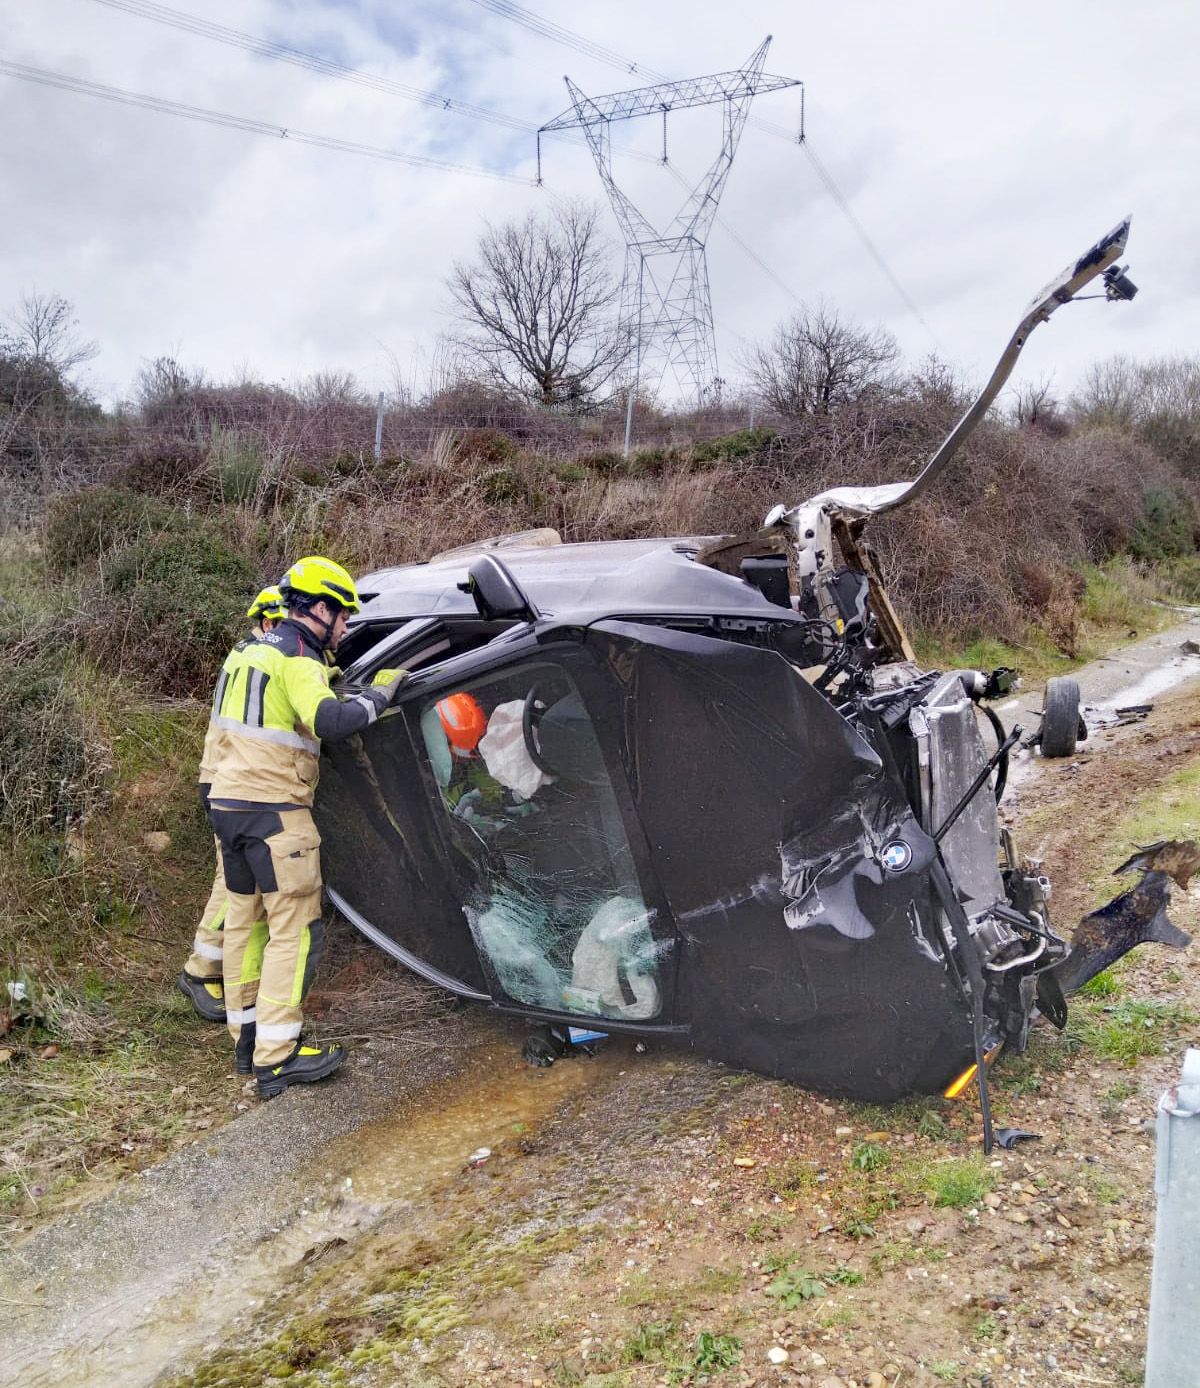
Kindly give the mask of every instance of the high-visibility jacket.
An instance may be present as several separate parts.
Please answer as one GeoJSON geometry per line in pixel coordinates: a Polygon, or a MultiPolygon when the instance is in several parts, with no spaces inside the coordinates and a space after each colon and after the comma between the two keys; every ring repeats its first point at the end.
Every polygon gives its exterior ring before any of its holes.
{"type": "MultiPolygon", "coordinates": [[[[219,743],[224,735],[224,730],[215,720],[210,720],[203,745],[196,781],[203,787],[209,786],[213,780],[216,765],[220,757],[219,743]]],[[[331,655],[326,649],[323,653],[323,658],[328,666],[331,677],[342,673],[334,663],[331,655]]],[[[235,649],[240,649],[255,637],[249,637],[241,641],[235,649]]],[[[390,677],[396,673],[395,671],[382,672],[390,677]]],[[[374,683],[384,682],[377,677],[374,683]]]]}
{"type": "Polygon", "coordinates": [[[390,701],[388,692],[375,687],[343,700],[330,688],[330,672],[321,643],[304,627],[290,618],[255,640],[238,643],[226,659],[215,690],[210,728],[214,736],[206,745],[212,772],[210,802],[236,808],[249,805],[312,807],[322,738],[338,741],[372,724],[390,701]]]}
{"type": "MultiPolygon", "coordinates": [[[[221,755],[220,743],[224,735],[223,730],[215,718],[210,718],[203,745],[197,777],[197,783],[206,788],[211,785],[221,755]]],[[[246,638],[238,643],[234,650],[239,650],[253,638],[246,638]]]]}

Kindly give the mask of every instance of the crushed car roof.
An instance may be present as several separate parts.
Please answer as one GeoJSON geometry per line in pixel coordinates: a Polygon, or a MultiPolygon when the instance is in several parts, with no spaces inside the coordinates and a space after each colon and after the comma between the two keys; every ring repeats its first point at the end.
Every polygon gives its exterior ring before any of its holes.
{"type": "MultiPolygon", "coordinates": [[[[585,620],[613,615],[666,615],[682,613],[765,617],[786,622],[794,615],[770,601],[751,583],[696,562],[693,556],[711,537],[676,538],[556,544],[533,548],[506,548],[496,552],[541,613],[561,618],[566,612],[585,620]]],[[[362,578],[359,588],[370,596],[355,624],[433,615],[472,618],[478,615],[473,596],[460,588],[477,553],[466,552],[440,560],[379,570],[362,578]]]]}

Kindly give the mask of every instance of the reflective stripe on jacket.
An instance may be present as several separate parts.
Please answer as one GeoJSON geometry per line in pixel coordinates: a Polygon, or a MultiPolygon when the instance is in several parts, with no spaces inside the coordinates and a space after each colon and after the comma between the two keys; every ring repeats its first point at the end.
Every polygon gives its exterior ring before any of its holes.
{"type": "MultiPolygon", "coordinates": [[[[214,718],[210,718],[203,746],[198,770],[197,781],[202,785],[209,785],[213,781],[216,770],[221,758],[221,742],[224,735],[223,730],[214,718]]],[[[240,651],[249,643],[249,639],[243,639],[234,648],[234,652],[240,651]]],[[[214,701],[214,714],[217,712],[214,701]]]]}
{"type": "Polygon", "coordinates": [[[300,625],[288,619],[258,639],[238,644],[228,655],[218,680],[206,749],[212,759],[212,799],[311,807],[317,777],[321,735],[340,740],[373,722],[387,701],[371,691],[342,702],[329,687],[330,669],[315,638],[300,625]]]}

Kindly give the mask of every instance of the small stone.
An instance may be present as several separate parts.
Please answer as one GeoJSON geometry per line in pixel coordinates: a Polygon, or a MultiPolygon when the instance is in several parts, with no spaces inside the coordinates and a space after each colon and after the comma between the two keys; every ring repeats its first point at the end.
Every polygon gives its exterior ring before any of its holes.
{"type": "Polygon", "coordinates": [[[752,1168],[756,1166],[757,1162],[754,1157],[740,1156],[733,1159],[733,1165],[742,1168],[752,1168]]]}
{"type": "Polygon", "coordinates": [[[888,1383],[887,1379],[883,1373],[879,1371],[871,1371],[864,1381],[865,1388],[888,1388],[888,1383]]]}
{"type": "Polygon", "coordinates": [[[882,1372],[889,1381],[898,1377],[901,1371],[900,1366],[891,1361],[883,1365],[882,1372]]]}
{"type": "Polygon", "coordinates": [[[820,1368],[827,1366],[827,1360],[817,1351],[811,1351],[810,1357],[810,1361],[813,1367],[820,1368]]]}
{"type": "Polygon", "coordinates": [[[164,853],[171,847],[171,837],[164,831],[151,831],[143,834],[143,844],[151,852],[157,855],[164,853]]]}
{"type": "Polygon", "coordinates": [[[781,1346],[775,1345],[770,1348],[767,1353],[767,1358],[772,1364],[781,1365],[787,1363],[790,1358],[789,1352],[781,1346]]]}
{"type": "Polygon", "coordinates": [[[998,1209],[1002,1203],[1002,1198],[993,1191],[985,1196],[985,1204],[991,1209],[998,1209]]]}

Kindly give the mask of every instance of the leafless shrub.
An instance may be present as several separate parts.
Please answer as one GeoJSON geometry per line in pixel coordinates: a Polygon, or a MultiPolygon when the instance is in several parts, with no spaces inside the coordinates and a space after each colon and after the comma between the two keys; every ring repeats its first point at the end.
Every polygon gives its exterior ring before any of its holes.
{"type": "Polygon", "coordinates": [[[1119,355],[1093,365],[1070,402],[1075,420],[1083,424],[1121,429],[1136,434],[1160,456],[1192,480],[1200,480],[1200,358],[1178,355],[1137,362],[1119,355]]]}
{"type": "Polygon", "coordinates": [[[351,371],[323,370],[314,373],[300,383],[295,393],[303,404],[319,408],[330,406],[361,405],[365,399],[365,392],[351,371]]]}
{"type": "Polygon", "coordinates": [[[768,344],[751,349],[744,363],[755,393],[767,407],[786,417],[807,414],[825,414],[872,394],[884,393],[895,386],[894,370],[899,354],[895,339],[882,328],[864,329],[845,320],[831,307],[823,303],[801,309],[777,328],[768,344]]]}

